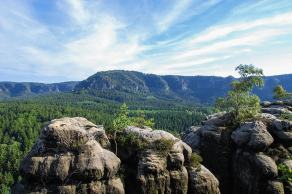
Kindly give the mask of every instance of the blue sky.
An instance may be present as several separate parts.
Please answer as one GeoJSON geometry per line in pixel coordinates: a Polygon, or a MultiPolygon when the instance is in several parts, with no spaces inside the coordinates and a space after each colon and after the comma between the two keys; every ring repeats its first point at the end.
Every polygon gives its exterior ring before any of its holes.
{"type": "Polygon", "coordinates": [[[192,75],[217,75],[222,76],[235,75],[234,68],[240,64],[254,64],[264,69],[265,75],[271,75],[292,73],[292,0],[286,0],[126,0],[1,0],[0,13],[0,80],[21,81],[55,82],[73,80],[82,80],[98,71],[120,69],[141,71],[146,73],[192,75]]]}

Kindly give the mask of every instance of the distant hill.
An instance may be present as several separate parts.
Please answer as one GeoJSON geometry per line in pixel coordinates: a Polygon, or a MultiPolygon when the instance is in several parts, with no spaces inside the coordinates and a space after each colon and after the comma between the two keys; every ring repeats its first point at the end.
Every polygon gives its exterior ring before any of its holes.
{"type": "MultiPolygon", "coordinates": [[[[195,101],[201,103],[212,103],[219,96],[224,96],[230,88],[230,82],[236,78],[231,76],[227,77],[207,76],[177,76],[171,75],[161,76],[153,74],[145,74],[140,72],[116,70],[112,71],[99,72],[91,76],[87,79],[77,84],[75,88],[76,91],[85,91],[92,94],[113,93],[117,93],[137,95],[142,95],[147,98],[147,97],[173,99],[185,101],[195,101]]],[[[260,89],[255,89],[255,93],[263,100],[272,100],[273,96],[273,88],[278,84],[282,84],[288,91],[292,91],[292,74],[288,75],[269,76],[265,77],[265,87],[260,89]]]]}
{"type": "Polygon", "coordinates": [[[67,82],[59,83],[47,84],[41,83],[21,82],[0,82],[0,98],[20,97],[36,95],[49,93],[58,92],[64,92],[73,91],[77,83],[78,82],[67,82]]]}
{"type": "MultiPolygon", "coordinates": [[[[145,74],[140,72],[132,71],[115,70],[113,71],[107,71],[99,72],[80,82],[68,82],[52,84],[30,83],[0,82],[0,97],[17,97],[42,94],[57,92],[67,92],[74,91],[74,93],[83,93],[107,99],[118,101],[132,101],[155,100],[171,100],[186,102],[211,103],[219,96],[224,96],[227,92],[230,86],[230,82],[235,79],[234,77],[200,76],[177,76],[171,75],[161,76],[153,74],[145,74]]],[[[278,84],[282,84],[288,91],[292,91],[292,74],[288,75],[269,76],[265,77],[265,87],[261,89],[255,89],[255,93],[263,100],[272,100],[273,88],[278,84]]]]}

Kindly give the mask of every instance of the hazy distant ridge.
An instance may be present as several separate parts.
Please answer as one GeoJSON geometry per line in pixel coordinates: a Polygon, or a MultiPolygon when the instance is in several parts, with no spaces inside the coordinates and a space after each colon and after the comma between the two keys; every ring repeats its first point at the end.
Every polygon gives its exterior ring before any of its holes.
{"type": "MultiPolygon", "coordinates": [[[[173,75],[161,76],[153,74],[146,74],[134,71],[128,71],[117,70],[113,71],[109,71],[99,72],[80,82],[68,82],[51,84],[33,83],[0,82],[0,96],[12,97],[41,94],[52,92],[66,92],[73,91],[80,92],[80,91],[95,95],[99,95],[103,93],[114,93],[117,95],[124,94],[129,95],[129,94],[147,97],[177,99],[185,101],[195,101],[204,103],[214,101],[216,97],[225,95],[230,86],[230,82],[235,79],[234,77],[200,76],[175,76],[173,75]]],[[[288,91],[292,91],[292,74],[287,75],[269,76],[265,77],[265,87],[254,91],[264,100],[268,100],[272,99],[272,89],[278,84],[282,84],[288,91]]]]}

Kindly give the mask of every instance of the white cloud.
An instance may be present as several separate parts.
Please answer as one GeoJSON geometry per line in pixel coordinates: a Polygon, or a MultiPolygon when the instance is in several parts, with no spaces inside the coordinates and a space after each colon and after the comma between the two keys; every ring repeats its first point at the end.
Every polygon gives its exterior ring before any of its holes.
{"type": "Polygon", "coordinates": [[[90,21],[90,17],[89,10],[87,10],[85,3],[87,2],[84,0],[64,0],[62,1],[57,2],[57,4],[61,10],[68,14],[74,21],[81,25],[83,25],[90,21]]]}
{"type": "Polygon", "coordinates": [[[174,4],[172,8],[163,18],[160,18],[159,17],[157,25],[158,24],[159,31],[162,32],[169,28],[177,19],[177,18],[181,16],[181,15],[189,6],[192,2],[192,0],[178,0],[177,3],[174,4]]]}
{"type": "Polygon", "coordinates": [[[247,22],[238,23],[225,25],[221,25],[212,27],[206,31],[203,32],[192,40],[191,39],[190,44],[194,44],[204,42],[211,41],[220,38],[225,37],[230,34],[236,32],[245,31],[258,28],[258,27],[275,28],[292,24],[292,13],[283,13],[285,14],[280,14],[272,17],[262,18],[264,19],[259,19],[247,22]]]}

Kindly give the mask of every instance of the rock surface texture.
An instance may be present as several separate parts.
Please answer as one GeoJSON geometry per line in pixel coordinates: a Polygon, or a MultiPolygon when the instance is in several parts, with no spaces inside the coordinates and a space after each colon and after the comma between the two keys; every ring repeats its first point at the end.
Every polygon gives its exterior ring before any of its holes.
{"type": "Polygon", "coordinates": [[[121,161],[115,154],[103,148],[109,145],[109,141],[106,136],[102,126],[97,126],[83,118],[75,117],[77,118],[65,118],[53,120],[45,127],[41,130],[41,134],[35,145],[22,162],[20,170],[23,178],[22,182],[16,185],[13,189],[12,193],[19,194],[47,194],[51,193],[62,194],[73,194],[78,193],[85,194],[89,193],[94,194],[124,194],[124,187],[122,181],[117,175],[121,161]]]}
{"type": "Polygon", "coordinates": [[[125,183],[127,186],[127,182],[131,183],[130,187],[125,187],[127,194],[158,194],[156,193],[167,194],[219,194],[219,183],[215,176],[207,169],[203,165],[193,166],[190,163],[192,152],[190,147],[179,139],[167,132],[159,130],[153,130],[149,128],[127,127],[123,133],[119,134],[119,149],[118,154],[126,168],[125,183]]]}
{"type": "Polygon", "coordinates": [[[219,187],[219,183],[215,176],[206,168],[199,164],[191,165],[192,150],[189,146],[169,133],[159,130],[154,130],[146,128],[129,127],[117,135],[118,149],[118,157],[110,149],[110,143],[102,126],[97,126],[83,118],[75,117],[77,118],[65,118],[53,120],[41,130],[41,135],[31,150],[24,159],[21,164],[20,170],[23,180],[16,184],[12,190],[12,194],[125,194],[220,194],[219,187]]]}
{"type": "Polygon", "coordinates": [[[273,103],[267,102],[262,103],[263,112],[257,120],[242,123],[237,128],[229,122],[232,120],[229,114],[225,113],[219,113],[211,116],[204,121],[201,126],[192,127],[184,133],[182,140],[192,147],[192,150],[200,153],[203,159],[203,163],[207,168],[211,170],[218,179],[220,183],[220,189],[223,194],[292,194],[291,182],[284,180],[277,166],[284,163],[287,167],[292,168],[292,122],[282,118],[283,114],[291,114],[292,106],[292,102],[277,102],[273,103]]]}

